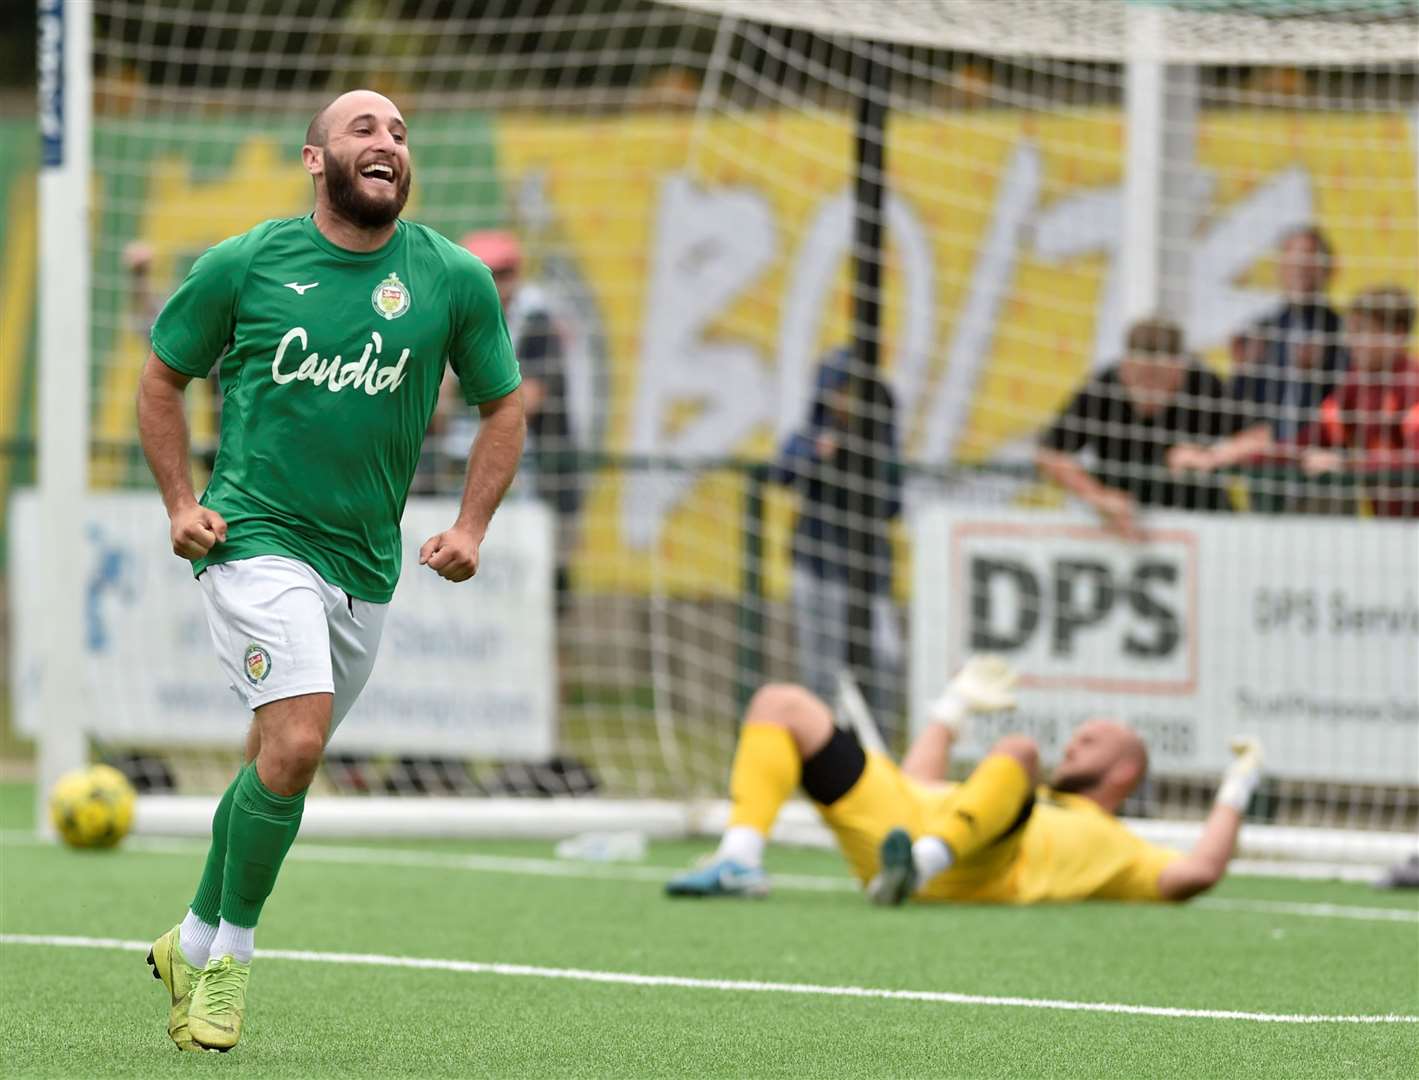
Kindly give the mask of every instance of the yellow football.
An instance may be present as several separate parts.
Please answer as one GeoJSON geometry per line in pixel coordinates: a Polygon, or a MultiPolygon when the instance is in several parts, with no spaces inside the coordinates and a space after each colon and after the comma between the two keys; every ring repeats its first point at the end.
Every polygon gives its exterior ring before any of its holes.
{"type": "Polygon", "coordinates": [[[112,847],[121,841],[131,828],[137,794],[128,780],[118,769],[105,765],[95,765],[63,775],[55,785],[49,799],[51,819],[61,838],[70,846],[82,848],[112,847]]]}

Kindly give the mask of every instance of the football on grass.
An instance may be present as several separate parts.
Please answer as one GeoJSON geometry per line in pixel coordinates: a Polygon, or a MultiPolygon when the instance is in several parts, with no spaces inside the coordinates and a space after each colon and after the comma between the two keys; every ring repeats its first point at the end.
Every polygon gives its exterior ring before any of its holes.
{"type": "Polygon", "coordinates": [[[66,845],[82,848],[103,848],[115,846],[128,832],[132,824],[136,797],[132,785],[119,770],[107,765],[95,765],[65,774],[56,784],[50,796],[50,813],[53,824],[66,845]]]}

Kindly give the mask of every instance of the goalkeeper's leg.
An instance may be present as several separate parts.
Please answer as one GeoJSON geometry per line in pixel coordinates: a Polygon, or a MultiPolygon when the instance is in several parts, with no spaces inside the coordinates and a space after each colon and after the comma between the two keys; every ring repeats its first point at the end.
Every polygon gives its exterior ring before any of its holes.
{"type": "Polygon", "coordinates": [[[1017,827],[1029,813],[1039,777],[1038,750],[1034,739],[1016,735],[1000,739],[953,796],[944,817],[933,830],[949,850],[952,862],[966,861],[1017,827]]]}
{"type": "Polygon", "coordinates": [[[792,795],[801,778],[802,762],[811,759],[829,742],[835,727],[829,707],[815,694],[793,684],[768,684],[755,693],[747,709],[731,773],[730,794],[731,804],[730,829],[747,828],[766,838],[784,802],[792,795]]]}
{"type": "Polygon", "coordinates": [[[883,841],[881,853],[882,872],[869,887],[869,895],[876,904],[897,905],[950,867],[968,860],[1023,826],[1033,808],[1034,790],[1039,778],[1038,750],[1034,740],[1024,736],[1008,736],[998,741],[969,777],[953,794],[941,817],[927,824],[926,833],[912,842],[903,830],[896,830],[883,841]]]}
{"type": "Polygon", "coordinates": [[[779,812],[801,782],[804,762],[813,760],[834,736],[834,720],[824,701],[800,686],[772,683],[756,692],[746,712],[732,768],[730,787],[731,811],[728,827],[715,854],[696,870],[673,879],[666,888],[673,895],[763,895],[768,889],[762,869],[764,847],[779,812]]]}

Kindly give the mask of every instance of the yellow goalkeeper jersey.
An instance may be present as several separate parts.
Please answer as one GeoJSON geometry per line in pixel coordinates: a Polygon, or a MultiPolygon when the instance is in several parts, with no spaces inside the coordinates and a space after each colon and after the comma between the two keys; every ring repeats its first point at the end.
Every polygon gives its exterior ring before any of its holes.
{"type": "MultiPolygon", "coordinates": [[[[1181,853],[1149,844],[1089,799],[1039,788],[1030,818],[1014,833],[934,879],[924,892],[924,899],[1018,903],[1096,899],[1129,900],[1159,900],[1158,875],[1181,853]]],[[[942,803],[950,805],[949,792],[942,803]]]]}

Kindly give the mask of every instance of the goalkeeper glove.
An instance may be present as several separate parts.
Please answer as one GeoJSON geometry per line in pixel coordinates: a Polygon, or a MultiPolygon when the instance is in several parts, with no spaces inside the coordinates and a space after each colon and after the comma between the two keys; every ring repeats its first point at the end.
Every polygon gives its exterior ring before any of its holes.
{"type": "Polygon", "coordinates": [[[971,714],[1002,711],[1015,707],[1014,689],[1018,675],[1003,657],[987,654],[970,657],[942,694],[928,708],[927,717],[930,722],[942,724],[957,738],[965,736],[971,714]]]}
{"type": "Polygon", "coordinates": [[[1235,809],[1239,814],[1244,813],[1260,782],[1262,759],[1262,748],[1259,740],[1250,735],[1234,738],[1230,744],[1234,759],[1225,771],[1215,799],[1216,805],[1224,805],[1235,809]]]}

